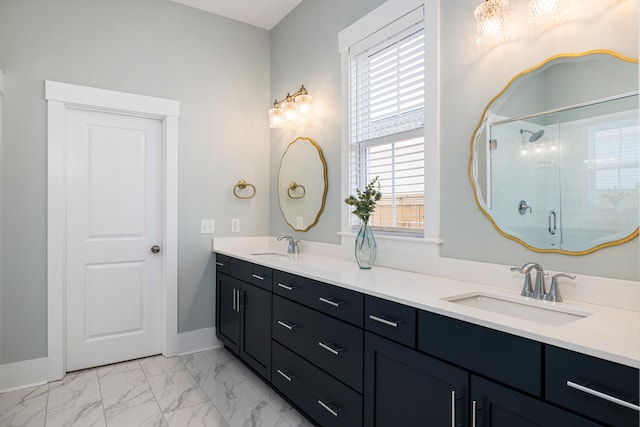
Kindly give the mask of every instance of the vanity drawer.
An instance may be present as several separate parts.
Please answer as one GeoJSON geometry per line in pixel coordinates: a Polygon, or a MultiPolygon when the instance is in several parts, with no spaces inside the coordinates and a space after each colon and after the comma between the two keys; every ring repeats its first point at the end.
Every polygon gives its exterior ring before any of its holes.
{"type": "Polygon", "coordinates": [[[231,276],[248,283],[252,283],[253,264],[249,262],[235,258],[230,258],[230,274],[231,276]]]}
{"type": "Polygon", "coordinates": [[[273,292],[291,300],[296,301],[322,312],[361,327],[363,326],[364,297],[361,293],[291,274],[276,270],[274,271],[273,292]]]}
{"type": "Polygon", "coordinates": [[[273,300],[273,338],[311,362],[359,392],[363,390],[363,331],[360,329],[296,303],[274,295],[273,300]]]}
{"type": "Polygon", "coordinates": [[[602,422],[620,427],[631,426],[636,427],[640,425],[639,398],[639,370],[600,359],[551,346],[546,346],[545,353],[545,371],[546,389],[545,396],[546,400],[573,410],[602,422]],[[630,408],[628,404],[634,405],[636,409],[630,408]],[[613,398],[613,402],[608,398],[613,398]]]}
{"type": "Polygon", "coordinates": [[[228,256],[222,254],[216,253],[216,271],[221,273],[230,274],[230,262],[231,258],[228,256]]]}
{"type": "Polygon", "coordinates": [[[230,274],[231,276],[269,291],[272,291],[272,284],[273,270],[270,268],[255,264],[242,260],[234,258],[229,258],[230,262],[230,274]]]}
{"type": "Polygon", "coordinates": [[[362,396],[341,383],[275,341],[273,343],[272,384],[293,402],[317,423],[321,426],[350,427],[362,426],[362,396]]]}
{"type": "Polygon", "coordinates": [[[252,279],[251,283],[266,290],[271,291],[272,289],[273,269],[259,265],[254,264],[252,272],[252,279]]]}
{"type": "Polygon", "coordinates": [[[365,317],[364,319],[365,329],[410,347],[416,348],[416,328],[417,310],[409,306],[366,295],[365,300],[365,317]]]}
{"type": "Polygon", "coordinates": [[[418,317],[418,349],[426,353],[516,388],[541,398],[541,383],[543,358],[541,343],[506,333],[420,310],[418,317]]]}

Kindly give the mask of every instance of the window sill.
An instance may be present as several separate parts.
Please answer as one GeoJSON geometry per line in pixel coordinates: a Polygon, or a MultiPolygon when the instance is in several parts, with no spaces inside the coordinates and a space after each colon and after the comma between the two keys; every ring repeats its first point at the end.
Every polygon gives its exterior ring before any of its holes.
{"type": "MultiPolygon", "coordinates": [[[[376,240],[387,240],[394,241],[415,243],[419,244],[438,245],[442,244],[442,239],[438,239],[419,237],[395,236],[387,234],[379,233],[374,233],[376,240]]],[[[357,235],[357,233],[349,232],[337,232],[337,235],[342,236],[351,237],[355,238],[357,235]]]]}

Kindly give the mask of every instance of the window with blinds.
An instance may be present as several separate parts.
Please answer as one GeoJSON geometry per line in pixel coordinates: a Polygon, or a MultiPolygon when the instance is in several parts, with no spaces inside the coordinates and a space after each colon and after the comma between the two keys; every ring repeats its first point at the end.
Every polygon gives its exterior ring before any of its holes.
{"type": "MultiPolygon", "coordinates": [[[[375,229],[394,232],[401,232],[422,235],[424,231],[425,143],[424,133],[425,101],[425,46],[424,23],[421,19],[389,37],[377,37],[378,41],[349,56],[350,64],[349,106],[350,122],[350,181],[351,195],[358,188],[363,189],[374,177],[379,177],[380,189],[383,195],[370,219],[370,223],[375,229]]],[[[352,215],[352,228],[359,226],[357,217],[352,215]]]]}
{"type": "Polygon", "coordinates": [[[637,119],[598,126],[593,130],[592,163],[595,168],[595,190],[612,191],[637,190],[640,182],[640,175],[638,167],[640,156],[640,146],[637,142],[640,138],[640,126],[637,119]]]}

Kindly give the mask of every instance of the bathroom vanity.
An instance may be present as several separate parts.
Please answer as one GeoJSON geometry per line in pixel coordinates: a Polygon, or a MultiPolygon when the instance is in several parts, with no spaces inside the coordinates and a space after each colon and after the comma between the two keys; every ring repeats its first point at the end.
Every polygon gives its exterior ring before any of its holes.
{"type": "Polygon", "coordinates": [[[540,302],[542,310],[554,310],[559,306],[571,316],[544,323],[457,303],[457,296],[490,295],[518,302],[519,290],[508,291],[462,281],[378,267],[370,271],[359,271],[355,263],[309,254],[290,256],[238,247],[216,249],[217,280],[216,299],[217,338],[276,390],[319,426],[530,426],[639,426],[640,312],[576,303],[551,304],[540,302]]]}

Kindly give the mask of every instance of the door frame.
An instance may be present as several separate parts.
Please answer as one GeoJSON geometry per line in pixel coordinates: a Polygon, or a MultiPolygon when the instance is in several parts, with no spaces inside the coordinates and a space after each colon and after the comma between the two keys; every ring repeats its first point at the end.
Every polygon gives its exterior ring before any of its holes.
{"type": "Polygon", "coordinates": [[[77,109],[120,114],[157,119],[162,122],[161,196],[162,234],[162,290],[163,300],[162,319],[163,355],[168,357],[177,355],[177,255],[178,135],[179,101],[76,85],[46,80],[45,85],[45,96],[48,114],[47,135],[47,297],[48,382],[64,378],[66,371],[65,281],[66,277],[66,192],[67,110],[77,109]]]}

